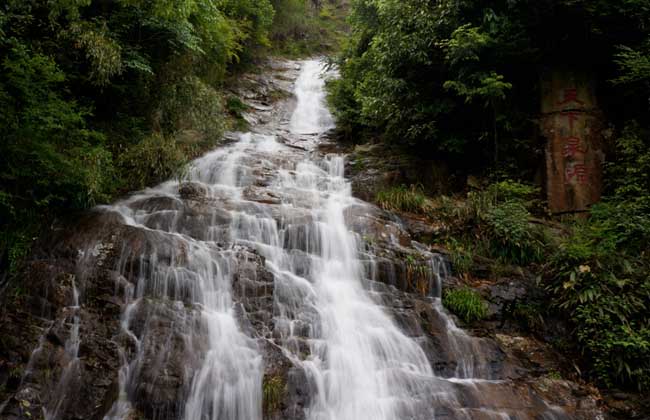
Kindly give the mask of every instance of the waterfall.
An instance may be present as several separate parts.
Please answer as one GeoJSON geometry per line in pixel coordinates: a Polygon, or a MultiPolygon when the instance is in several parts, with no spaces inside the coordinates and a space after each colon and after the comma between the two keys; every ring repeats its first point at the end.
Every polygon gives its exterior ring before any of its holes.
{"type": "MultiPolygon", "coordinates": [[[[286,420],[420,420],[439,418],[460,419],[506,419],[524,409],[492,409],[492,399],[505,401],[515,395],[493,371],[484,353],[485,343],[459,329],[439,301],[446,268],[443,259],[422,245],[399,237],[404,230],[399,221],[353,196],[350,182],[344,177],[345,156],[317,152],[317,145],[335,125],[325,103],[323,65],[317,60],[303,62],[295,87],[296,104],[291,116],[239,136],[237,141],[213,151],[192,162],[182,180],[171,180],[99,209],[106,218],[118,218],[121,238],[115,244],[116,264],[109,272],[122,315],[113,340],[121,359],[116,397],[105,411],[105,420],[135,419],[143,409],[146,418],[200,420],[260,420],[267,417],[265,401],[272,362],[268,348],[279,349],[276,356],[301,373],[304,399],[286,420]],[[444,331],[437,339],[449,350],[446,356],[425,349],[424,333],[408,333],[395,314],[411,310],[400,306],[399,290],[382,282],[379,274],[385,245],[423,258],[424,288],[431,294],[417,298],[444,331]],[[363,236],[378,225],[382,230],[384,245],[370,244],[363,236]],[[431,362],[445,357],[451,358],[444,369],[431,362]]],[[[92,260],[101,254],[101,243],[79,252],[79,284],[72,280],[72,304],[66,309],[69,334],[64,351],[68,362],[44,412],[48,420],[64,419],[63,412],[79,378],[80,346],[86,338],[80,331],[79,310],[85,297],[77,291],[92,260]]],[[[536,401],[540,417],[563,418],[562,410],[536,401]]],[[[392,256],[391,279],[397,277],[392,256]]]]}

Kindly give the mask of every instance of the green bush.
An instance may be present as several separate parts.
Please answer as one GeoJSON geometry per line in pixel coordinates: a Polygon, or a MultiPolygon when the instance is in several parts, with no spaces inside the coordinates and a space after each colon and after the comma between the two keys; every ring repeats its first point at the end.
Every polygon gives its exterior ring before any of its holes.
{"type": "Polygon", "coordinates": [[[509,201],[489,209],[485,217],[491,249],[494,256],[510,262],[524,265],[539,261],[543,255],[543,244],[538,238],[537,233],[529,222],[530,214],[522,203],[515,201],[509,201]]]}
{"type": "Polygon", "coordinates": [[[285,384],[283,380],[280,376],[265,376],[263,382],[263,403],[264,413],[271,414],[280,409],[285,392],[285,384]]]}
{"type": "Polygon", "coordinates": [[[32,220],[36,219],[36,215],[27,215],[23,214],[21,218],[21,225],[12,229],[0,231],[0,263],[4,263],[6,266],[0,265],[0,271],[5,271],[11,276],[17,274],[25,257],[27,257],[31,249],[34,237],[38,234],[38,225],[32,220]]]}
{"type": "Polygon", "coordinates": [[[473,265],[473,257],[474,251],[470,244],[464,244],[451,237],[447,242],[446,246],[450,253],[449,256],[452,268],[458,275],[465,275],[470,272],[473,265]]]}
{"type": "Polygon", "coordinates": [[[187,162],[187,155],[173,138],[163,136],[159,134],[153,134],[137,144],[131,147],[121,154],[117,162],[117,166],[123,175],[125,184],[123,188],[127,190],[140,189],[172,177],[180,171],[187,162]]]}
{"type": "Polygon", "coordinates": [[[494,196],[495,202],[503,202],[516,201],[522,203],[527,208],[529,208],[538,201],[538,197],[540,192],[540,188],[525,184],[511,180],[506,180],[491,184],[488,188],[489,193],[494,196]]]}
{"type": "Polygon", "coordinates": [[[443,305],[453,313],[467,323],[470,323],[484,319],[487,315],[487,305],[479,294],[475,291],[466,287],[446,291],[443,295],[443,305]]]}
{"type": "Polygon", "coordinates": [[[622,385],[646,390],[650,389],[650,150],[649,133],[634,122],[628,124],[616,141],[616,159],[607,164],[608,194],[602,203],[592,206],[589,219],[574,222],[570,235],[562,239],[547,268],[545,285],[555,306],[565,314],[574,327],[574,336],[577,347],[585,356],[589,373],[602,384],[607,386],[622,385]]]}
{"type": "MultiPolygon", "coordinates": [[[[547,240],[544,229],[530,223],[531,214],[528,208],[539,205],[538,188],[512,181],[504,181],[490,185],[481,191],[470,191],[465,200],[455,200],[445,197],[438,198],[436,209],[441,217],[451,226],[449,236],[453,235],[465,244],[473,244],[473,251],[486,257],[499,259],[504,263],[527,265],[541,260],[545,251],[547,240]]],[[[452,254],[456,247],[451,246],[452,254]]]]}
{"type": "Polygon", "coordinates": [[[21,212],[36,208],[83,208],[105,198],[111,187],[109,179],[112,174],[111,154],[104,147],[105,138],[101,133],[88,129],[86,122],[89,112],[57,91],[65,83],[66,77],[51,57],[30,51],[26,46],[14,44],[2,63],[3,76],[0,80],[0,125],[3,131],[3,140],[0,144],[0,202],[1,212],[9,217],[0,222],[9,222],[21,212]]]}
{"type": "Polygon", "coordinates": [[[248,126],[247,121],[243,117],[243,113],[247,111],[249,108],[241,99],[233,95],[232,95],[227,98],[226,103],[226,109],[231,117],[234,121],[231,125],[231,129],[242,131],[247,130],[248,126]]]}
{"type": "Polygon", "coordinates": [[[621,134],[616,140],[614,156],[606,166],[606,180],[609,196],[619,201],[624,200],[650,209],[650,130],[644,129],[635,120],[627,123],[621,134]]]}
{"type": "Polygon", "coordinates": [[[571,235],[563,240],[553,256],[548,268],[549,277],[545,285],[553,298],[554,305],[564,312],[575,327],[575,335],[578,347],[585,354],[591,372],[603,385],[625,384],[643,389],[650,389],[650,284],[650,212],[639,204],[623,201],[616,203],[612,202],[595,205],[591,212],[591,218],[576,224],[571,235]]]}
{"type": "Polygon", "coordinates": [[[163,132],[170,135],[182,130],[196,130],[206,139],[211,140],[213,144],[221,138],[225,125],[224,112],[221,95],[212,87],[208,85],[199,78],[194,76],[185,76],[176,82],[163,87],[159,108],[156,114],[160,116],[160,122],[163,132]]]}
{"type": "Polygon", "coordinates": [[[317,2],[310,0],[272,0],[276,12],[270,37],[273,44],[272,51],[278,53],[293,56],[311,56],[315,54],[332,52],[341,43],[347,28],[346,22],[347,10],[345,3],[337,0],[317,2]]]}
{"type": "Polygon", "coordinates": [[[415,213],[426,213],[429,208],[426,196],[422,192],[421,188],[412,185],[409,187],[403,185],[395,187],[392,187],[378,192],[376,196],[376,201],[383,209],[391,211],[403,211],[415,213]]]}

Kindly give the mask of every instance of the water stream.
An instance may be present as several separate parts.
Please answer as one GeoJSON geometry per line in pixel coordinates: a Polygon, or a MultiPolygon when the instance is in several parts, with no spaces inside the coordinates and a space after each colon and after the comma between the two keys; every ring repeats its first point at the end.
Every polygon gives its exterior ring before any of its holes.
{"type": "MultiPolygon", "coordinates": [[[[120,351],[119,393],[104,418],[108,420],[130,419],[144,397],[155,402],[147,418],[201,420],[261,420],[264,416],[266,368],[264,343],[272,343],[290,363],[304,373],[306,401],[295,418],[313,420],[396,420],[446,418],[510,418],[506,412],[483,407],[482,397],[497,383],[482,355],[481,342],[459,329],[440,304],[439,294],[446,267],[441,258],[417,243],[402,245],[396,236],[386,239],[396,247],[407,246],[428,258],[429,308],[443,321],[456,368],[452,374],[435,371],[419,337],[407,334],[383,304],[387,289],[378,282],[379,248],[368,245],[359,229],[352,229],[380,210],[353,197],[350,182],[344,177],[345,157],[316,151],[325,133],[333,127],[333,120],[325,104],[323,66],[317,61],[304,62],[295,86],[296,106],[290,117],[278,126],[271,125],[238,136],[239,140],[193,161],[185,179],[170,181],[138,193],[101,211],[118,215],[129,237],[123,243],[115,272],[115,292],[123,304],[119,331],[113,339],[120,351]],[[254,298],[268,299],[269,323],[260,328],[245,307],[240,291],[245,279],[254,298]],[[273,276],[270,284],[263,278],[264,269],[273,276]],[[173,395],[165,395],[161,390],[175,390],[173,395]],[[251,260],[262,266],[251,268],[251,260]]],[[[64,391],[77,370],[79,346],[79,295],[75,286],[74,302],[70,307],[70,336],[64,346],[69,363],[59,383],[64,391]]],[[[48,420],[63,419],[59,409],[73,396],[63,392],[54,394],[45,415],[48,420]]],[[[548,416],[558,411],[549,407],[548,416]]]]}

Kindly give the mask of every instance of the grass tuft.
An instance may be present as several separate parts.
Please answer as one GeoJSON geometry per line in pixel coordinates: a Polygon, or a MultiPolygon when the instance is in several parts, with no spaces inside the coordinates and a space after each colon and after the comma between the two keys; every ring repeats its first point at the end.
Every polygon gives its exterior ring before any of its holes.
{"type": "Polygon", "coordinates": [[[446,291],[443,296],[443,305],[453,313],[467,323],[470,323],[484,319],[487,315],[487,305],[478,293],[464,286],[463,288],[446,291]]]}
{"type": "Polygon", "coordinates": [[[409,187],[402,185],[400,186],[392,187],[378,192],[376,196],[376,201],[381,208],[391,211],[403,211],[421,214],[426,214],[430,208],[426,197],[420,187],[412,185],[409,187]]]}
{"type": "Polygon", "coordinates": [[[264,412],[267,414],[275,412],[280,409],[282,400],[285,392],[285,385],[282,377],[276,375],[272,376],[265,376],[263,383],[263,402],[264,412]]]}

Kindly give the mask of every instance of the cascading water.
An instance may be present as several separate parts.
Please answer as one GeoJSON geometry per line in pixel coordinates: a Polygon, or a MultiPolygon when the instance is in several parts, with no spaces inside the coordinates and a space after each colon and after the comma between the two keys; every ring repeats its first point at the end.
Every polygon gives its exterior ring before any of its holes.
{"type": "MultiPolygon", "coordinates": [[[[267,349],[270,345],[303,374],[305,388],[298,393],[307,396],[286,420],[355,420],[494,419],[511,418],[503,410],[490,408],[489,395],[502,395],[479,340],[458,329],[438,299],[446,267],[441,258],[417,243],[399,239],[400,223],[376,216],[382,211],[353,197],[350,184],[344,177],[344,157],[335,154],[323,155],[316,150],[325,133],[333,127],[333,120],[324,103],[323,66],[317,61],[304,62],[295,89],[297,107],[283,126],[270,125],[256,133],[240,134],[239,140],[195,160],[183,181],[169,181],[100,210],[119,220],[124,238],[111,277],[122,309],[118,332],[113,338],[122,360],[117,395],[103,417],[108,420],[133,418],[138,410],[145,410],[147,418],[201,420],[259,420],[266,416],[267,382],[270,373],[267,349]],[[364,233],[379,225],[389,233],[384,240],[395,249],[422,256],[427,263],[424,282],[417,286],[433,295],[422,300],[441,326],[453,369],[443,369],[431,364],[439,356],[425,351],[423,338],[407,332],[394,315],[409,310],[394,296],[400,292],[378,281],[383,246],[364,241],[364,233]],[[272,315],[261,328],[253,313],[247,313],[244,292],[265,303],[272,315]],[[261,267],[250,269],[251,260],[261,267]],[[264,269],[273,279],[264,279],[264,269]]],[[[48,420],[64,419],[60,409],[69,398],[79,361],[79,347],[85,337],[79,333],[79,294],[74,286],[73,304],[68,308],[70,325],[65,351],[69,361],[59,381],[61,392],[54,392],[45,412],[48,420]]],[[[538,403],[545,418],[562,418],[561,410],[538,403]]],[[[100,252],[95,247],[81,253],[79,264],[100,252]]]]}
{"type": "MultiPolygon", "coordinates": [[[[178,299],[187,296],[186,304],[196,305],[201,314],[202,329],[187,334],[207,334],[204,354],[199,368],[193,375],[183,413],[185,420],[228,419],[251,420],[261,418],[262,360],[254,341],[243,333],[235,314],[231,294],[232,272],[230,250],[215,247],[218,242],[254,247],[263,257],[276,278],[276,320],[280,343],[293,361],[303,367],[314,390],[311,406],[306,408],[307,418],[315,420],[394,420],[412,417],[416,412],[414,401],[424,397],[425,384],[433,374],[425,354],[416,342],[404,335],[385,312],[368,296],[363,286],[364,268],[357,256],[361,246],[346,225],[344,212],[350,205],[365,205],[352,197],[350,185],[343,177],[344,159],[335,155],[315,163],[303,154],[294,154],[294,159],[278,159],[291,151],[271,136],[248,133],[233,145],[209,154],[193,163],[186,181],[206,190],[208,196],[226,204],[229,230],[216,230],[206,219],[205,238],[190,237],[175,210],[149,211],[138,206],[147,198],[154,196],[177,198],[178,183],[169,182],[113,206],[129,224],[140,229],[162,230],[171,235],[184,260],[156,267],[140,278],[123,320],[124,334],[131,336],[128,319],[140,302],[151,297],[178,299]],[[250,157],[259,157],[277,173],[265,188],[281,200],[277,206],[255,203],[244,196],[255,180],[250,157]],[[293,345],[300,340],[308,347],[308,356],[300,353],[306,349],[293,345]]],[[[289,125],[289,132],[296,135],[317,135],[332,128],[332,118],[325,107],[320,62],[306,62],[296,85],[297,106],[289,125]]],[[[136,393],[139,369],[145,350],[137,338],[136,357],[125,366],[122,379],[124,392],[108,418],[119,418],[129,404],[123,399],[136,393]]]]}

